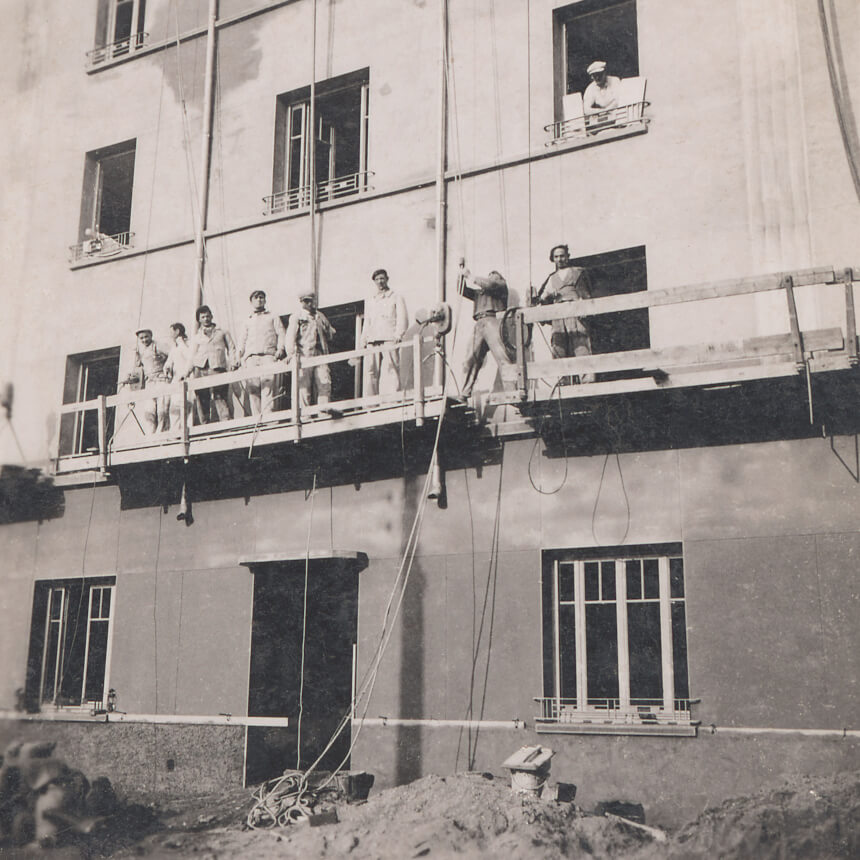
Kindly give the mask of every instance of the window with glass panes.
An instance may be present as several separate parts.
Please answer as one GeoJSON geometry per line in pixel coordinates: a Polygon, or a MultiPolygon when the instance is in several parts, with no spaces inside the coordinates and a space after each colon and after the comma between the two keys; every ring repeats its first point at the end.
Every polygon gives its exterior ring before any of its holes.
{"type": "Polygon", "coordinates": [[[542,584],[544,631],[544,698],[554,700],[569,711],[615,711],[641,714],[645,720],[650,713],[687,711],[690,696],[687,667],[686,625],[683,559],[679,544],[621,547],[585,551],[569,550],[545,552],[542,584]]]}

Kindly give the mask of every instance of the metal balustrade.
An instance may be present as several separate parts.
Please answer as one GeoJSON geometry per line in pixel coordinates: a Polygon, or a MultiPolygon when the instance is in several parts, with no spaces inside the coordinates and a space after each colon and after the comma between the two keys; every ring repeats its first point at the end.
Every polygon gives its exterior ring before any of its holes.
{"type": "Polygon", "coordinates": [[[644,111],[651,103],[647,101],[637,101],[594,114],[573,116],[544,126],[544,130],[550,133],[550,139],[545,145],[550,146],[577,140],[584,141],[597,134],[612,129],[621,130],[647,126],[649,120],[644,111]]]}
{"type": "Polygon", "coordinates": [[[145,46],[150,33],[140,32],[112,43],[99,47],[87,52],[87,67],[91,69],[128,55],[145,46]]]}
{"type": "Polygon", "coordinates": [[[80,243],[70,246],[70,262],[74,263],[86,258],[115,256],[132,247],[135,234],[131,230],[113,235],[96,234],[80,243]]]}
{"type": "Polygon", "coordinates": [[[415,335],[411,340],[345,352],[275,361],[264,369],[258,366],[170,383],[162,383],[60,407],[61,441],[55,472],[59,474],[88,470],[106,471],[113,465],[189,456],[289,441],[298,442],[306,436],[319,436],[394,422],[413,421],[417,427],[440,414],[444,399],[441,387],[425,386],[424,380],[436,340],[415,335]],[[302,405],[300,395],[301,372],[320,366],[360,362],[363,366],[363,392],[369,388],[366,357],[379,353],[399,351],[401,379],[406,385],[405,390],[384,394],[365,394],[324,404],[302,405]],[[97,446],[86,451],[75,451],[72,443],[64,451],[62,425],[65,416],[96,413],[98,423],[97,446]],[[226,387],[229,392],[228,402],[233,418],[204,421],[199,412],[199,392],[226,387]],[[248,381],[274,378],[276,395],[273,409],[253,415],[248,396],[248,381]],[[148,427],[147,412],[167,416],[166,426],[148,427]]]}
{"type": "MultiPolygon", "coordinates": [[[[365,191],[373,190],[368,179],[374,175],[373,171],[363,171],[335,178],[316,184],[316,203],[322,203],[338,199],[365,191]]],[[[310,184],[301,186],[276,193],[262,198],[265,205],[263,215],[270,215],[292,210],[305,208],[310,206],[310,184]]]]}
{"type": "Polygon", "coordinates": [[[619,698],[588,698],[584,707],[579,707],[576,698],[535,697],[534,701],[538,703],[539,709],[535,719],[540,722],[567,724],[600,724],[624,726],[694,725],[690,707],[698,701],[694,699],[674,699],[669,709],[661,699],[631,699],[623,706],[619,698]]]}

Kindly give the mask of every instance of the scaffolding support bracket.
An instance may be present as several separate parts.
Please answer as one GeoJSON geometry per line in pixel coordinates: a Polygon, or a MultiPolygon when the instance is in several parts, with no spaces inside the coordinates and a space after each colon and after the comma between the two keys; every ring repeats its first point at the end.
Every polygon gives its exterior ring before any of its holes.
{"type": "Polygon", "coordinates": [[[803,342],[799,324],[796,304],[794,294],[794,281],[792,276],[787,275],[782,278],[781,284],[784,289],[786,294],[794,355],[794,358],[799,370],[803,368],[804,362],[803,342]]]}
{"type": "Polygon", "coordinates": [[[858,364],[858,351],[856,321],[853,287],[853,268],[845,268],[841,274],[841,279],[845,286],[846,324],[846,333],[847,347],[849,359],[852,365],[858,364]]]}

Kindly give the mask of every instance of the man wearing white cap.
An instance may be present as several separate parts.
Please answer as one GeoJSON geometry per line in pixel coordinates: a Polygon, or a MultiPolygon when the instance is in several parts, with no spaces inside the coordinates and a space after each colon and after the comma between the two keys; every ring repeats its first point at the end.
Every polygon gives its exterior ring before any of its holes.
{"type": "MultiPolygon", "coordinates": [[[[286,332],[279,316],[274,315],[266,309],[266,292],[256,288],[250,295],[250,302],[253,310],[245,322],[241,331],[238,346],[239,357],[245,367],[269,365],[285,357],[285,338],[286,332]]],[[[276,377],[272,375],[246,380],[252,414],[259,414],[273,411],[276,377]]]]}
{"type": "Polygon", "coordinates": [[[592,78],[591,82],[586,88],[583,95],[584,114],[587,116],[603,112],[619,106],[621,78],[606,74],[606,62],[599,60],[591,63],[587,69],[587,74],[592,78]]]}
{"type": "MultiPolygon", "coordinates": [[[[286,334],[286,349],[290,360],[296,355],[307,357],[329,354],[331,340],[336,331],[324,314],[316,308],[315,293],[311,290],[303,290],[298,296],[301,308],[291,315],[286,334]]],[[[331,393],[331,380],[330,365],[323,364],[300,369],[298,384],[300,405],[304,407],[311,405],[313,394],[316,393],[316,403],[322,407],[320,412],[330,412],[328,405],[331,393]]]]}
{"type": "MultiPolygon", "coordinates": [[[[141,388],[153,387],[162,384],[167,384],[168,380],[164,367],[168,356],[161,351],[153,338],[152,329],[144,328],[136,332],[137,341],[134,356],[134,367],[132,372],[125,380],[127,384],[139,383],[141,388]]],[[[166,430],[168,425],[168,398],[165,394],[142,401],[144,422],[149,434],[166,430]]]]}

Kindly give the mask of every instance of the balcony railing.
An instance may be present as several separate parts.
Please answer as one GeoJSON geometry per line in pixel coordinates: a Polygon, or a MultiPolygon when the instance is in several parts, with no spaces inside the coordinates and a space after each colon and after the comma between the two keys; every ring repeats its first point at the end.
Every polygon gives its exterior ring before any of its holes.
{"type": "Polygon", "coordinates": [[[263,369],[259,366],[172,383],[164,383],[60,407],[60,450],[55,471],[59,474],[97,469],[103,472],[116,465],[262,446],[396,422],[413,421],[417,427],[440,414],[443,403],[442,388],[426,386],[424,380],[436,340],[416,335],[413,340],[376,346],[372,348],[275,362],[263,369]],[[322,365],[345,365],[361,379],[355,397],[302,406],[300,391],[304,371],[322,365]],[[369,389],[366,357],[378,352],[399,352],[402,390],[386,394],[361,394],[369,389]],[[248,380],[271,380],[275,400],[270,409],[255,415],[251,409],[248,380]],[[77,450],[67,428],[74,416],[91,416],[88,421],[99,429],[87,450],[77,450]],[[211,415],[201,415],[201,403],[216,397],[215,388],[228,392],[226,400],[232,418],[213,421],[211,415]],[[160,426],[152,427],[147,419],[154,414],[167,417],[160,426]]]}
{"type": "Polygon", "coordinates": [[[99,47],[87,52],[87,67],[91,69],[128,55],[141,48],[145,45],[149,35],[147,32],[140,32],[112,43],[99,47]]]}
{"type": "MultiPolygon", "coordinates": [[[[316,187],[316,202],[321,203],[372,190],[369,179],[375,174],[371,171],[362,171],[318,183],[316,187]]],[[[279,192],[262,198],[265,206],[263,214],[270,215],[292,210],[305,208],[310,206],[310,185],[305,185],[279,192]]]]}
{"type": "Polygon", "coordinates": [[[130,231],[112,235],[98,234],[80,243],[70,246],[70,262],[74,263],[86,258],[115,256],[132,247],[135,234],[130,231]]]}
{"type": "Polygon", "coordinates": [[[536,721],[539,730],[552,727],[572,729],[576,727],[591,727],[595,730],[627,729],[633,731],[659,731],[663,729],[692,732],[698,722],[692,719],[692,706],[699,700],[675,699],[668,703],[658,699],[632,699],[622,704],[621,699],[589,698],[584,707],[580,707],[575,699],[548,697],[537,697],[533,700],[539,705],[536,721]]]}
{"type": "Polygon", "coordinates": [[[545,145],[550,146],[577,140],[583,141],[601,132],[612,130],[621,130],[647,126],[648,120],[644,110],[651,104],[645,100],[623,105],[599,113],[576,115],[544,126],[544,130],[550,133],[550,138],[545,145]]]}

